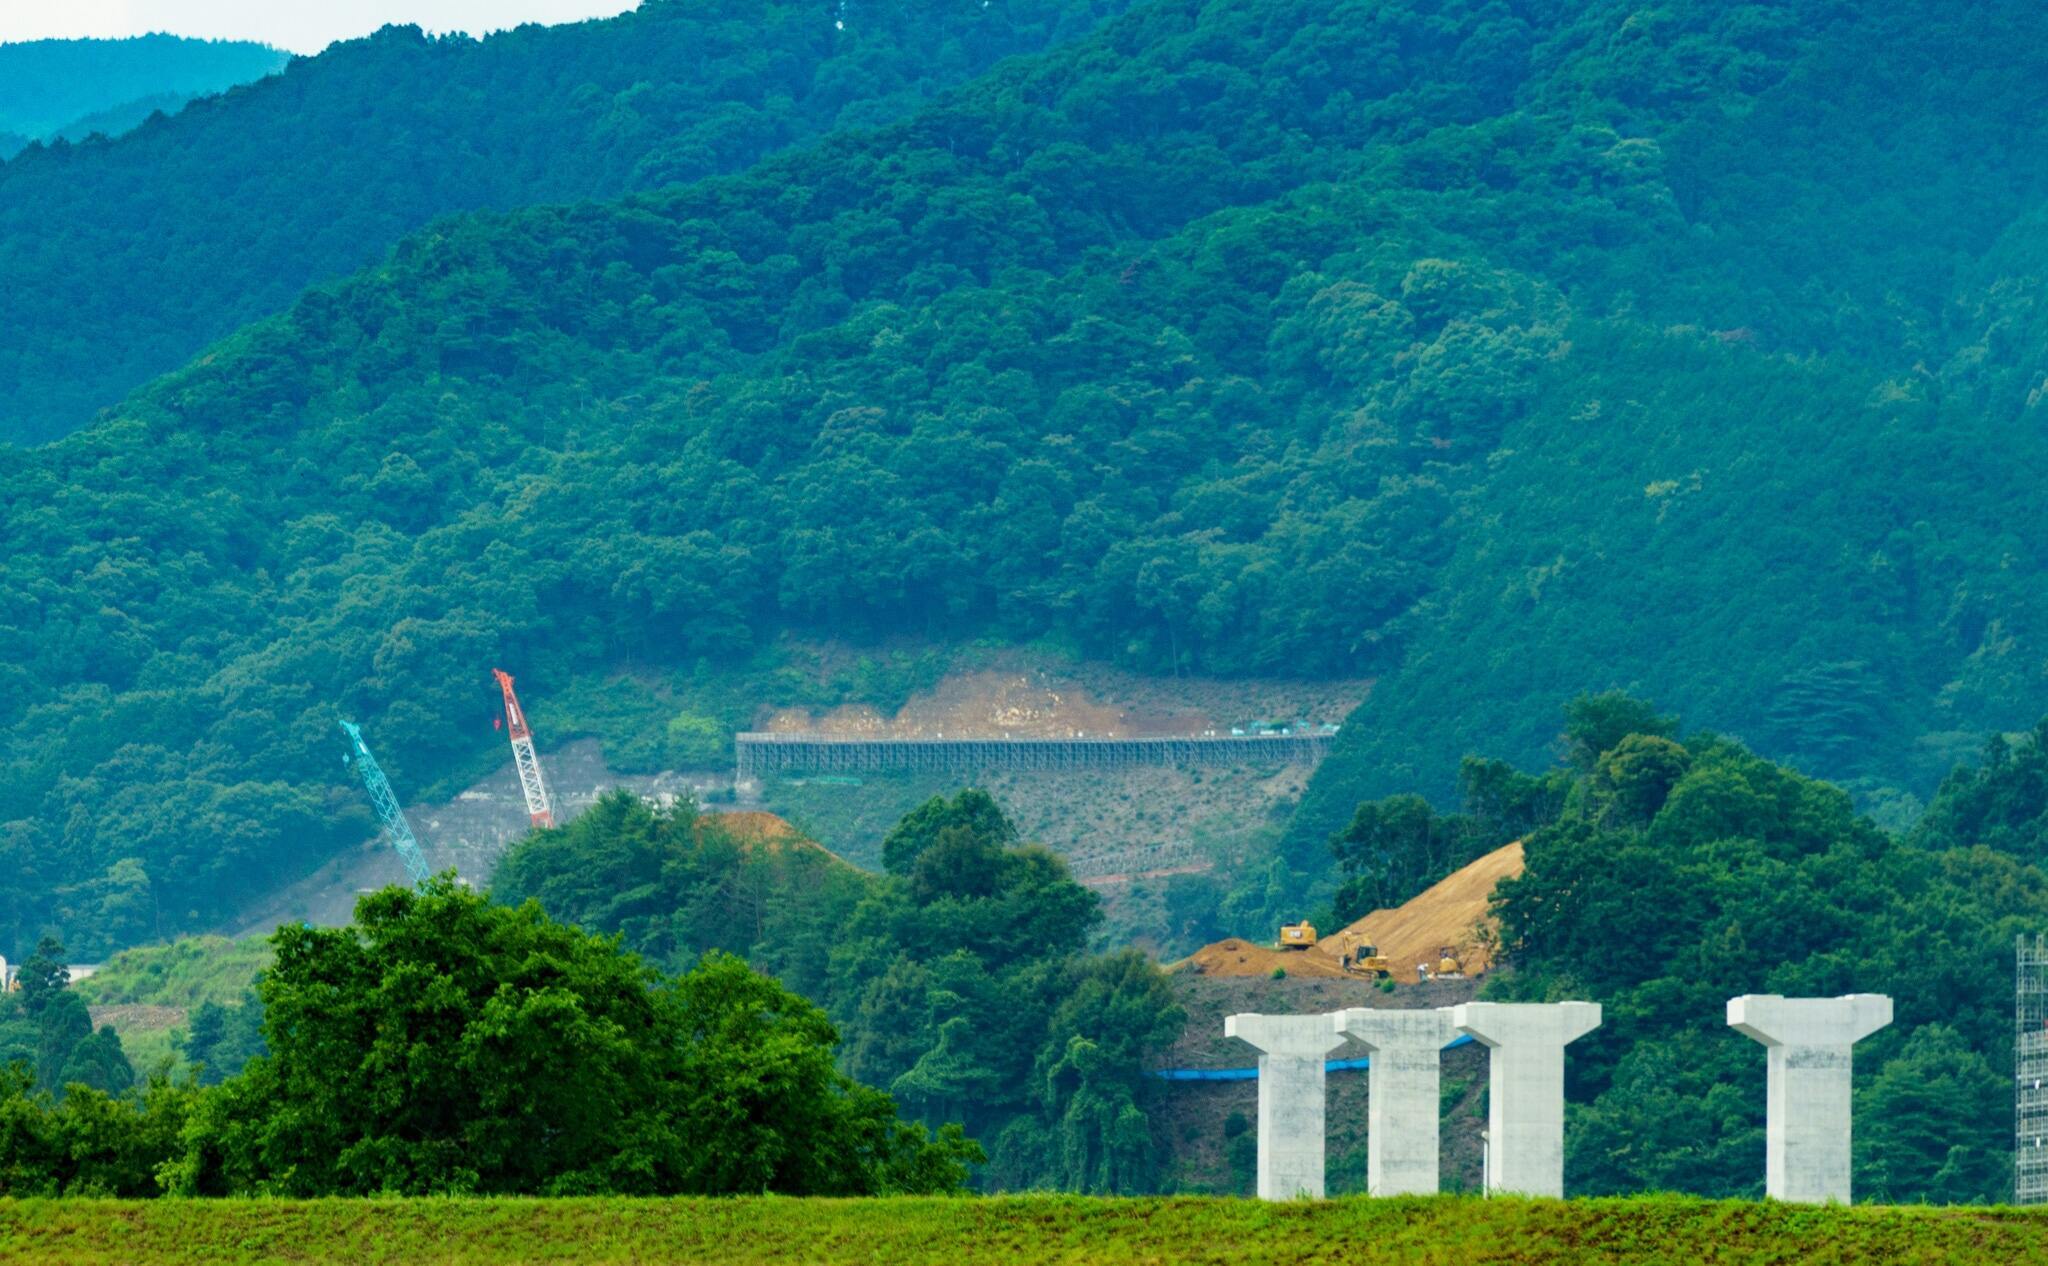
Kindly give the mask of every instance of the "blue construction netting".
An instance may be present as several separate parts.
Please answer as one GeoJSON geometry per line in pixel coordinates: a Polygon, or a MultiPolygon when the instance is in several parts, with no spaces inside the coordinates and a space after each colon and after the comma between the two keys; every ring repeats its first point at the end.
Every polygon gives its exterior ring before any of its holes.
{"type": "MultiPolygon", "coordinates": [[[[1258,1073],[1257,1066],[1243,1068],[1219,1069],[1179,1069],[1155,1070],[1152,1075],[1168,1081],[1232,1081],[1257,1079],[1258,1073]]],[[[1369,1058],[1326,1061],[1325,1072],[1334,1072],[1369,1068],[1369,1058]]],[[[1442,1049],[1448,1050],[1472,1043],[1474,1039],[1470,1034],[1461,1034],[1442,1049]]]]}

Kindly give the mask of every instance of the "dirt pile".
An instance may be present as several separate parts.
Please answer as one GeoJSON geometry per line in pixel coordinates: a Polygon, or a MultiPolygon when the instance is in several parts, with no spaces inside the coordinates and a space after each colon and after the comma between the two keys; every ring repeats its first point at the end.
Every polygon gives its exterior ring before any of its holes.
{"type": "Polygon", "coordinates": [[[800,838],[799,833],[793,825],[777,814],[756,809],[703,813],[698,820],[699,827],[717,827],[737,841],[748,843],[773,843],[800,838]]]}
{"type": "Polygon", "coordinates": [[[700,833],[707,829],[716,828],[741,845],[764,849],[772,854],[790,849],[810,849],[824,854],[842,865],[852,865],[836,853],[806,836],[786,819],[775,813],[761,810],[734,810],[700,814],[694,828],[700,833]]]}
{"type": "Polygon", "coordinates": [[[1489,904],[1494,887],[1503,878],[1521,874],[1525,861],[1519,840],[1479,858],[1396,909],[1377,910],[1338,932],[1324,936],[1307,951],[1284,951],[1236,938],[1210,944],[1167,969],[1220,977],[1266,977],[1279,967],[1295,978],[1346,977],[1340,957],[1367,943],[1387,958],[1397,982],[1418,983],[1417,963],[1436,964],[1440,948],[1450,947],[1459,958],[1467,975],[1476,975],[1490,967],[1494,936],[1489,904]]]}
{"type": "Polygon", "coordinates": [[[1494,887],[1501,879],[1521,875],[1524,865],[1523,845],[1518,840],[1476,860],[1397,908],[1377,910],[1338,932],[1322,938],[1310,954],[1332,961],[1362,944],[1371,944],[1388,959],[1396,981],[1416,982],[1418,963],[1435,964],[1441,948],[1450,946],[1470,976],[1489,968],[1495,939],[1489,904],[1494,887]]]}
{"type": "Polygon", "coordinates": [[[1340,977],[1345,974],[1334,959],[1317,956],[1309,951],[1284,951],[1234,938],[1205,946],[1187,958],[1170,966],[1169,970],[1216,976],[1270,977],[1276,969],[1284,969],[1289,977],[1340,977]]]}

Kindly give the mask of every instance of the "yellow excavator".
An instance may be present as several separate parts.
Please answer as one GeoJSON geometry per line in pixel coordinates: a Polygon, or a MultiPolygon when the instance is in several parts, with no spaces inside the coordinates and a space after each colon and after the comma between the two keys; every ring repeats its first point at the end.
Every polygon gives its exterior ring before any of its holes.
{"type": "Polygon", "coordinates": [[[1314,946],[1318,939],[1316,930],[1312,923],[1305,920],[1297,924],[1281,925],[1277,948],[1284,950],[1305,950],[1314,946]]]}
{"type": "Polygon", "coordinates": [[[1461,960],[1456,956],[1453,947],[1445,946],[1440,948],[1439,958],[1433,970],[1433,976],[1437,978],[1460,978],[1465,974],[1461,960]]]}

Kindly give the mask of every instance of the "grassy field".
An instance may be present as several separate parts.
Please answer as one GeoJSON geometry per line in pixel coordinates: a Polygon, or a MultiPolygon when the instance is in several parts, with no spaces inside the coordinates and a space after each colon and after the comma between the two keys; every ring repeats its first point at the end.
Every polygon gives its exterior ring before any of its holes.
{"type": "Polygon", "coordinates": [[[0,1263],[245,1263],[343,1261],[350,1263],[650,1262],[1003,1264],[1084,1263],[1339,1265],[1622,1262],[1721,1263],[2005,1263],[2048,1260],[2048,1211],[1872,1207],[1821,1209],[1666,1197],[1556,1202],[1449,1197],[1385,1200],[1352,1199],[1284,1206],[1212,1198],[1114,1199],[1019,1197],[946,1200],[423,1200],[191,1202],[0,1201],[0,1263]]]}

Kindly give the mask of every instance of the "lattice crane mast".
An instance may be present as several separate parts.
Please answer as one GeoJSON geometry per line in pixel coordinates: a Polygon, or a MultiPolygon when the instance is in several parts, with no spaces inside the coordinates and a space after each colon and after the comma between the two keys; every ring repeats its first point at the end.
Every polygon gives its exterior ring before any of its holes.
{"type": "Polygon", "coordinates": [[[527,721],[514,689],[514,677],[494,667],[493,674],[502,689],[506,725],[532,827],[552,829],[556,824],[550,799],[527,721]]]}
{"type": "Polygon", "coordinates": [[[351,753],[344,761],[353,760],[386,831],[390,836],[416,886],[424,885],[431,874],[419,845],[383,772],[362,738],[358,725],[342,719],[339,723],[350,742],[351,753]]]}

